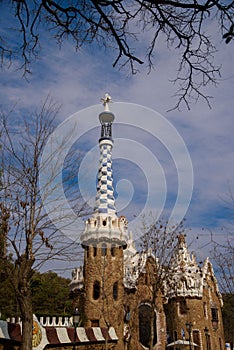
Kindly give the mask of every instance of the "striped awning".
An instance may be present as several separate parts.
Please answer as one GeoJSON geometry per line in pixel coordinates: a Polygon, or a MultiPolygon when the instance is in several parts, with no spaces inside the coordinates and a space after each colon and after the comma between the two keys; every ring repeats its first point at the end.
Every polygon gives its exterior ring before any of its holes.
{"type": "MultiPolygon", "coordinates": [[[[110,326],[109,331],[107,328],[93,327],[78,327],[75,329],[72,327],[52,327],[48,326],[44,327],[40,324],[40,335],[41,333],[39,344],[38,344],[32,348],[38,350],[42,350],[48,345],[69,345],[74,342],[78,345],[79,344],[94,343],[102,343],[106,341],[110,342],[114,342],[119,341],[114,328],[110,326]]],[[[21,323],[12,323],[0,320],[0,344],[2,339],[20,342],[21,340],[21,323]]]]}
{"type": "Polygon", "coordinates": [[[55,344],[70,343],[75,341],[77,343],[98,342],[111,341],[117,341],[118,338],[115,332],[114,328],[110,328],[109,331],[106,328],[94,327],[85,328],[81,327],[76,328],[76,335],[74,328],[70,327],[45,327],[46,335],[49,344],[55,344]]]}

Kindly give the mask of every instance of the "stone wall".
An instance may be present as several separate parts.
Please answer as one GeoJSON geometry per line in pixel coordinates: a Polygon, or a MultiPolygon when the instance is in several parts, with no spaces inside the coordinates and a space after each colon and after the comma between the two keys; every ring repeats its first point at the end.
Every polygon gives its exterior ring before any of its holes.
{"type": "Polygon", "coordinates": [[[124,298],[123,275],[123,246],[107,247],[94,247],[90,246],[85,248],[84,271],[84,289],[80,292],[76,302],[83,315],[83,327],[89,327],[94,326],[107,327],[111,326],[115,328],[116,333],[119,339],[117,349],[123,350],[123,341],[124,327],[123,323],[124,315],[124,298]]]}
{"type": "Polygon", "coordinates": [[[168,332],[170,335],[170,342],[173,342],[179,339],[184,339],[189,340],[189,336],[192,342],[198,345],[195,350],[209,350],[213,349],[217,350],[221,350],[225,349],[224,335],[222,317],[222,305],[219,293],[217,289],[217,284],[210,266],[206,276],[203,291],[203,296],[199,298],[186,297],[188,298],[179,297],[170,299],[165,307],[165,311],[167,319],[168,332]],[[186,330],[186,323],[191,324],[191,331],[190,336],[187,328],[186,330]]]}

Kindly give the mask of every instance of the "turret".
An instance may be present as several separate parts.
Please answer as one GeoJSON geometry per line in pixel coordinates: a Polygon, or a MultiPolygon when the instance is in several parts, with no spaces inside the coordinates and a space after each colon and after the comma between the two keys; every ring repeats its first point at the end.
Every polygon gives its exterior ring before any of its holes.
{"type": "MultiPolygon", "coordinates": [[[[123,250],[127,247],[128,235],[128,224],[127,220],[124,216],[118,217],[116,211],[113,182],[112,159],[112,150],[113,146],[112,131],[112,125],[115,118],[114,114],[110,111],[109,106],[111,102],[111,98],[107,93],[103,99],[104,110],[99,114],[99,118],[101,125],[101,136],[99,140],[100,156],[95,206],[93,215],[85,223],[84,233],[81,236],[81,242],[82,246],[85,250],[84,259],[84,266],[80,280],[75,277],[72,286],[76,286],[76,290],[80,296],[77,304],[84,316],[84,325],[88,327],[93,326],[107,327],[114,326],[119,339],[118,348],[122,350],[124,328],[123,327],[124,313],[123,302],[124,294],[123,271],[123,250]]],[[[73,273],[78,274],[78,270],[73,273]]]]}

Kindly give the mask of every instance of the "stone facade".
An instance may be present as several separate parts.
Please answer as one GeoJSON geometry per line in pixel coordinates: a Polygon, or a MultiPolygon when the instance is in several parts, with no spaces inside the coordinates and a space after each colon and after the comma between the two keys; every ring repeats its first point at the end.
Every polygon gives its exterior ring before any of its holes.
{"type": "Polygon", "coordinates": [[[123,323],[124,313],[123,304],[124,296],[123,275],[123,247],[119,246],[107,247],[109,246],[98,247],[86,246],[85,251],[84,268],[85,282],[79,298],[78,306],[81,311],[81,314],[85,315],[84,320],[84,327],[96,326],[105,327],[113,326],[118,336],[123,334],[123,323]]]}
{"type": "Polygon", "coordinates": [[[182,333],[187,335],[187,338],[199,346],[199,348],[210,350],[215,349],[220,350],[225,348],[222,315],[222,297],[219,291],[218,286],[211,263],[208,258],[205,261],[203,267],[199,268],[194,257],[189,255],[184,237],[179,237],[178,249],[175,255],[174,268],[174,284],[170,281],[169,287],[172,289],[167,292],[169,296],[167,305],[165,305],[165,310],[167,317],[167,323],[168,331],[172,341],[175,341],[180,338],[182,333]],[[187,331],[186,329],[187,322],[187,331]]]}
{"type": "MultiPolygon", "coordinates": [[[[159,350],[167,347],[180,348],[179,342],[184,342],[188,349],[190,345],[193,350],[221,350],[225,348],[222,318],[222,299],[210,261],[206,259],[202,267],[198,267],[194,256],[188,252],[184,236],[179,236],[177,248],[174,256],[172,269],[173,275],[164,285],[162,289],[155,290],[153,277],[156,260],[150,253],[138,253],[130,242],[124,253],[124,260],[120,249],[119,254],[113,257],[111,251],[107,251],[107,256],[104,260],[101,249],[97,254],[97,259],[90,262],[91,257],[87,258],[87,247],[85,254],[85,268],[88,273],[83,279],[83,285],[74,295],[74,301],[80,308],[87,318],[86,324],[90,325],[90,319],[95,318],[104,326],[111,325],[115,328],[119,339],[115,349],[146,349],[150,338],[149,324],[152,323],[153,328],[153,348],[159,350]],[[103,271],[103,281],[109,280],[103,291],[105,298],[102,297],[101,290],[97,300],[92,300],[95,280],[100,276],[100,271],[103,271]],[[124,287],[116,300],[113,296],[113,286],[116,281],[124,287]],[[83,292],[86,287],[86,278],[89,282],[90,296],[83,292]],[[116,259],[114,265],[112,259],[116,259]],[[87,270],[87,264],[91,266],[87,270]]],[[[72,281],[71,288],[76,284],[72,281]]],[[[92,247],[88,254],[92,254],[92,247]]]]}

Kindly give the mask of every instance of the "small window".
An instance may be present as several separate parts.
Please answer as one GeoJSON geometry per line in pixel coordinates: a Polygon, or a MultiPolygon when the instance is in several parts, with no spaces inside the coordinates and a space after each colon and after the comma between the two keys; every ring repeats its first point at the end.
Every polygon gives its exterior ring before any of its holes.
{"type": "Polygon", "coordinates": [[[106,256],[107,254],[107,248],[106,244],[103,244],[102,247],[102,256],[106,256]]]}
{"type": "Polygon", "coordinates": [[[218,321],[218,312],[217,308],[211,308],[212,320],[213,321],[218,321]]]}
{"type": "Polygon", "coordinates": [[[115,282],[113,286],[113,296],[114,300],[117,300],[118,298],[118,282],[115,282]]]}
{"type": "Polygon", "coordinates": [[[185,299],[181,299],[183,300],[180,300],[179,304],[180,312],[181,316],[183,314],[187,314],[187,304],[185,299]]]}
{"type": "Polygon", "coordinates": [[[218,328],[218,321],[219,323],[218,314],[218,309],[216,308],[211,308],[212,322],[212,326],[214,330],[217,330],[218,328]]]}
{"type": "Polygon", "coordinates": [[[91,327],[99,327],[99,320],[97,319],[93,320],[91,320],[91,327]]]}
{"type": "Polygon", "coordinates": [[[205,302],[203,303],[203,307],[204,317],[208,318],[207,317],[207,303],[205,302]]]}
{"type": "Polygon", "coordinates": [[[222,350],[223,349],[222,340],[219,336],[219,344],[220,350],[222,350]]]}
{"type": "Polygon", "coordinates": [[[103,226],[106,226],[107,224],[106,220],[103,220],[103,226]]]}
{"type": "Polygon", "coordinates": [[[115,247],[113,245],[111,248],[111,256],[114,257],[115,257],[115,247]]]}
{"type": "Polygon", "coordinates": [[[93,247],[93,256],[96,257],[97,255],[97,247],[93,247]]]}
{"type": "Polygon", "coordinates": [[[99,281],[95,281],[93,287],[93,299],[95,300],[99,299],[100,295],[100,283],[99,281]]]}

